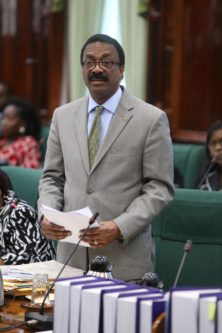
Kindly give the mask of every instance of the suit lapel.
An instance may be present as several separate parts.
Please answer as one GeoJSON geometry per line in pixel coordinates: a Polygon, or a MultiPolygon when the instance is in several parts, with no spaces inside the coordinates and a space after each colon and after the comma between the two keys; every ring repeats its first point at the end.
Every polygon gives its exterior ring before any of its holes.
{"type": "Polygon", "coordinates": [[[90,173],[89,163],[88,148],[88,143],[87,138],[88,140],[87,127],[87,117],[88,101],[88,97],[84,97],[81,101],[77,107],[75,112],[74,113],[74,124],[75,132],[77,140],[79,146],[79,150],[82,158],[85,169],[88,174],[90,173]]]}
{"type": "Polygon", "coordinates": [[[132,111],[134,108],[133,104],[129,101],[131,101],[130,97],[124,89],[123,95],[120,102],[118,107],[114,115],[108,130],[107,132],[97,155],[91,171],[93,171],[103,158],[114,142],[118,136],[123,130],[127,125],[129,121],[133,116],[133,112],[132,111]]]}

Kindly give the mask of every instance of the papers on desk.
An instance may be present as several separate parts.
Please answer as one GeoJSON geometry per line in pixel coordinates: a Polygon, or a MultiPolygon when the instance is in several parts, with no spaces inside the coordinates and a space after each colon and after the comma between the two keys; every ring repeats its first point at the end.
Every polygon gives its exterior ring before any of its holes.
{"type": "MultiPolygon", "coordinates": [[[[84,208],[76,211],[66,212],[62,212],[49,207],[45,205],[42,205],[41,210],[45,217],[51,222],[64,227],[67,230],[71,231],[72,235],[67,237],[61,241],[77,244],[79,240],[79,231],[88,227],[89,220],[92,216],[93,215],[89,207],[84,208]]],[[[87,243],[81,240],[80,245],[87,247],[91,246],[87,243]]],[[[92,225],[91,224],[90,228],[94,228],[99,227],[99,225],[97,221],[92,225]]]]}
{"type": "MultiPolygon", "coordinates": [[[[44,273],[48,274],[49,278],[51,281],[55,280],[63,266],[64,265],[54,260],[49,261],[41,262],[19,265],[5,265],[1,266],[2,276],[3,274],[4,289],[8,291],[11,290],[15,291],[15,295],[25,295],[31,291],[32,287],[32,282],[34,274],[39,273],[44,273]]],[[[80,276],[84,273],[82,270],[68,266],[67,265],[61,275],[62,278],[67,278],[71,277],[80,276]]]]}

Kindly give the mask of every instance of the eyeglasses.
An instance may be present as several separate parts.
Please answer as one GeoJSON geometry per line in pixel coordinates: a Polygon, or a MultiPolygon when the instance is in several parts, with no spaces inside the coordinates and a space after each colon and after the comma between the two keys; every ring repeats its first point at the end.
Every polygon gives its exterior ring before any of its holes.
{"type": "Polygon", "coordinates": [[[222,139],[220,139],[216,141],[209,142],[208,145],[210,148],[215,149],[218,144],[219,144],[221,148],[222,146],[222,139]]]}
{"type": "Polygon", "coordinates": [[[110,70],[114,64],[119,65],[121,64],[119,62],[109,61],[103,61],[105,60],[99,61],[92,61],[88,60],[83,62],[82,63],[82,67],[83,65],[86,70],[91,70],[95,68],[98,64],[101,69],[110,70]]]}

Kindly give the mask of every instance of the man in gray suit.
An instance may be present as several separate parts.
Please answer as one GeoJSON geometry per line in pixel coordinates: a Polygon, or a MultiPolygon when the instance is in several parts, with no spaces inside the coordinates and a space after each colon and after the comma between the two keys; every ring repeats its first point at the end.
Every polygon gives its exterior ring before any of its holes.
{"type": "MultiPolygon", "coordinates": [[[[137,281],[146,271],[153,271],[155,260],[154,245],[151,229],[151,222],[174,196],[173,181],[173,167],[172,146],[166,114],[157,108],[142,101],[128,94],[124,87],[120,86],[120,82],[123,76],[125,60],[124,50],[116,40],[106,35],[99,34],[91,37],[87,40],[81,51],[81,61],[83,78],[90,94],[87,96],[56,109],[53,116],[48,142],[43,175],[40,182],[39,193],[39,205],[45,204],[61,211],[70,211],[89,206],[91,210],[99,212],[99,228],[89,230],[83,239],[90,244],[88,252],[89,261],[97,255],[106,255],[114,266],[112,275],[116,278],[128,281],[137,281]],[[99,148],[96,157],[91,158],[91,144],[90,137],[97,126],[99,148]],[[96,116],[97,112],[97,106],[102,106],[100,115],[96,116]]],[[[63,239],[71,233],[43,218],[42,225],[42,231],[49,238],[59,240],[63,239]]],[[[68,264],[86,270],[87,254],[86,248],[80,246],[68,264]]],[[[73,249],[73,244],[65,242],[58,242],[57,255],[57,260],[64,263],[73,249]]]]}

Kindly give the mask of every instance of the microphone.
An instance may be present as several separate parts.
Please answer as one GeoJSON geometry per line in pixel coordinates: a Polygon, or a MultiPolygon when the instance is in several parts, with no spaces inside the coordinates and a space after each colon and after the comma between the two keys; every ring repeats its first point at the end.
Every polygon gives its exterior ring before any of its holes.
{"type": "Polygon", "coordinates": [[[178,270],[175,281],[174,280],[173,288],[175,288],[177,286],[178,280],[180,276],[185,260],[185,259],[187,255],[187,253],[191,251],[192,242],[191,240],[187,240],[185,245],[184,246],[184,253],[178,270]]]}
{"type": "Polygon", "coordinates": [[[112,275],[111,271],[112,272],[113,265],[110,263],[109,259],[105,256],[96,256],[90,265],[89,272],[88,270],[87,275],[90,275],[100,277],[104,277],[108,279],[113,279],[112,275]]]}
{"type": "Polygon", "coordinates": [[[146,272],[141,278],[138,284],[141,286],[147,286],[155,288],[162,289],[163,287],[163,281],[160,280],[157,274],[158,273],[152,272],[146,272]]]}
{"type": "Polygon", "coordinates": [[[46,300],[55,284],[56,280],[58,279],[65,268],[69,261],[76,251],[79,246],[80,243],[92,224],[95,222],[99,214],[98,212],[95,212],[91,218],[89,220],[87,228],[85,229],[76,245],[65,263],[57,276],[55,280],[51,285],[46,294],[42,302],[39,313],[37,312],[30,312],[25,314],[25,320],[35,320],[31,323],[27,323],[28,326],[35,329],[40,330],[48,330],[52,329],[53,325],[53,314],[51,313],[44,315],[44,305],[46,300]]]}
{"type": "Polygon", "coordinates": [[[197,187],[197,189],[200,189],[202,185],[206,179],[210,171],[213,166],[217,161],[218,157],[217,153],[211,160],[211,161],[207,169],[202,178],[197,187]]]}

